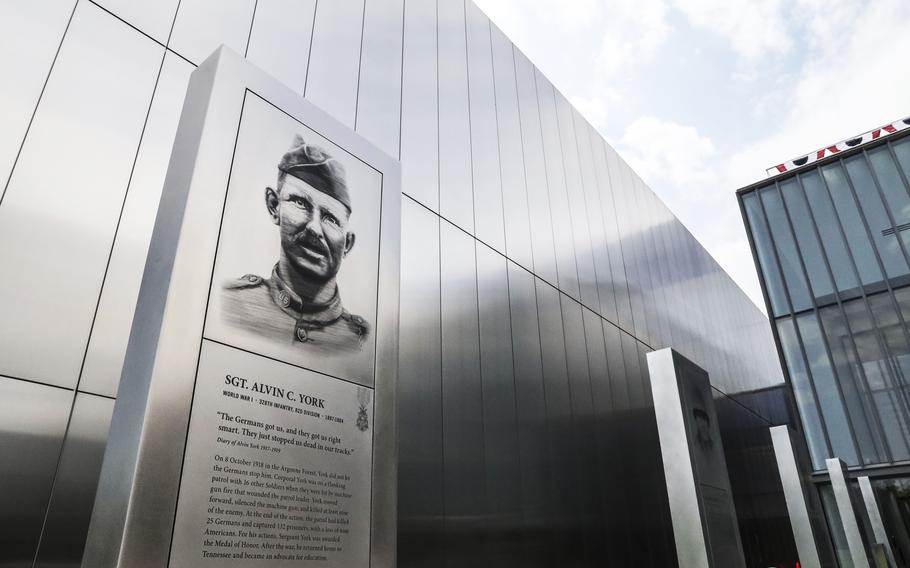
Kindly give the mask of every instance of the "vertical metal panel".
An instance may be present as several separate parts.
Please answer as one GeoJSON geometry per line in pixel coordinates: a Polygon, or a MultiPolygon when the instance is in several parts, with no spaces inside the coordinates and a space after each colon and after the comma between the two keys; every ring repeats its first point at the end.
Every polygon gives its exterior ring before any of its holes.
{"type": "Polygon", "coordinates": [[[604,210],[602,204],[602,199],[611,199],[610,193],[609,176],[602,140],[594,129],[589,129],[587,141],[578,138],[579,147],[585,144],[589,144],[594,163],[596,178],[593,186],[584,185],[587,218],[589,227],[599,304],[599,313],[615,324],[619,324],[609,248],[609,234],[605,225],[604,210]]]}
{"type": "Polygon", "coordinates": [[[539,71],[535,71],[543,145],[543,159],[545,165],[556,257],[557,272],[560,289],[577,300],[581,299],[578,270],[576,266],[576,251],[574,246],[573,221],[569,207],[569,200],[566,184],[573,179],[564,162],[564,143],[560,139],[560,126],[557,120],[557,111],[554,96],[554,88],[539,71]]]}
{"type": "Polygon", "coordinates": [[[180,0],[178,9],[168,47],[197,65],[210,55],[222,44],[242,55],[246,53],[255,8],[256,0],[180,0]]]}
{"type": "Polygon", "coordinates": [[[469,111],[467,57],[464,0],[450,0],[437,3],[438,17],[438,70],[439,124],[439,184],[440,214],[470,233],[474,233],[474,210],[472,177],[470,116],[469,111]]]}
{"type": "Polygon", "coordinates": [[[568,190],[576,255],[582,302],[589,307],[600,309],[600,304],[591,238],[587,214],[589,205],[586,196],[586,188],[593,188],[596,192],[597,182],[587,123],[562,95],[557,93],[557,106],[560,118],[560,130],[563,142],[563,153],[566,164],[567,172],[574,172],[569,178],[568,190]]]}
{"type": "Polygon", "coordinates": [[[500,169],[495,90],[494,85],[490,21],[471,0],[466,0],[469,99],[471,120],[471,148],[473,171],[475,236],[500,252],[506,253],[504,226],[502,188],[500,169]]]}
{"type": "Polygon", "coordinates": [[[710,566],[706,538],[702,526],[694,465],[691,458],[686,433],[686,426],[672,351],[666,349],[648,354],[649,375],[654,393],[654,407],[660,433],[660,446],[662,454],[679,565],[688,568],[706,568],[710,566]]]}
{"type": "Polygon", "coordinates": [[[502,186],[506,248],[508,257],[529,270],[534,268],[525,177],[521,127],[519,115],[518,100],[512,44],[504,34],[495,26],[491,26],[493,63],[502,186]]]}
{"type": "Polygon", "coordinates": [[[268,0],[257,4],[251,30],[247,55],[248,59],[298,93],[302,95],[305,89],[313,28],[317,0],[268,0]]]}
{"type": "MultiPolygon", "coordinates": [[[[617,195],[620,191],[619,184],[615,173],[614,150],[601,141],[599,151],[603,153],[606,164],[606,178],[599,179],[603,221],[606,231],[610,265],[617,310],[617,324],[622,328],[630,332],[634,330],[632,311],[630,286],[626,271],[626,262],[617,215],[617,195]]],[[[596,145],[593,149],[598,152],[596,145]]]]}
{"type": "Polygon", "coordinates": [[[328,2],[317,2],[308,69],[306,77],[305,97],[346,125],[353,127],[356,113],[362,36],[364,17],[364,0],[335,0],[328,2]]]}
{"type": "Polygon", "coordinates": [[[444,525],[443,495],[442,427],[439,231],[439,218],[406,197],[402,203],[402,224],[399,392],[398,410],[399,422],[399,565],[403,567],[438,567],[444,525]]]}
{"type": "Polygon", "coordinates": [[[86,538],[114,404],[114,399],[79,393],[75,401],[61,454],[52,496],[48,505],[47,516],[35,564],[37,568],[51,568],[80,565],[86,538]]]}
{"type": "Polygon", "coordinates": [[[555,549],[559,551],[561,563],[568,565],[582,564],[588,552],[584,536],[576,525],[575,513],[581,509],[581,492],[576,479],[581,465],[571,441],[573,433],[571,398],[569,388],[566,352],[559,291],[538,279],[536,283],[547,416],[548,434],[548,460],[550,464],[551,484],[550,490],[554,501],[554,515],[552,521],[556,534],[555,549]]]}
{"type": "Polygon", "coordinates": [[[593,396],[582,308],[580,304],[561,293],[560,300],[563,322],[571,412],[571,435],[562,442],[573,450],[572,460],[575,466],[572,482],[579,497],[578,506],[573,512],[573,524],[584,539],[586,564],[595,565],[604,552],[600,536],[603,522],[600,505],[600,494],[604,487],[598,480],[599,474],[598,463],[592,450],[596,445],[596,426],[593,396]]]}
{"type": "Polygon", "coordinates": [[[547,404],[544,389],[539,326],[534,276],[510,261],[508,267],[510,310],[511,314],[520,463],[521,467],[521,490],[524,520],[522,566],[551,566],[554,543],[552,536],[554,518],[553,513],[556,497],[550,490],[550,464],[547,458],[548,446],[547,404]]]}
{"type": "Polygon", "coordinates": [[[356,116],[355,130],[393,157],[399,157],[401,105],[401,91],[404,0],[368,0],[365,5],[356,116]]]}
{"type": "Polygon", "coordinates": [[[532,247],[535,274],[553,285],[558,284],[549,196],[547,186],[547,180],[534,69],[526,57],[514,48],[515,69],[523,150],[532,247]]]}
{"type": "Polygon", "coordinates": [[[31,566],[34,559],[49,497],[51,493],[56,467],[73,396],[71,391],[0,377],[0,457],[0,479],[4,480],[0,488],[0,546],[4,565],[16,568],[31,566]]]}
{"type": "Polygon", "coordinates": [[[104,8],[156,40],[163,44],[167,43],[180,0],[160,0],[153,2],[138,2],[131,0],[91,0],[96,4],[104,8]]]}
{"type": "Polygon", "coordinates": [[[861,493],[863,503],[869,519],[875,541],[875,543],[879,544],[884,548],[890,566],[899,566],[894,556],[890,540],[884,525],[875,493],[868,476],[862,476],[857,479],[861,493]]]}
{"type": "Polygon", "coordinates": [[[870,566],[858,524],[850,489],[845,476],[846,467],[840,459],[833,458],[825,460],[835,498],[839,520],[844,532],[854,568],[870,568],[870,566]]]}
{"type": "Polygon", "coordinates": [[[781,480],[795,542],[799,553],[800,564],[806,568],[821,568],[821,565],[806,501],[806,497],[803,491],[803,483],[791,442],[791,433],[788,425],[781,425],[770,428],[776,461],[781,480]]]}
{"type": "Polygon", "coordinates": [[[404,7],[404,21],[400,157],[402,164],[402,191],[434,211],[439,210],[437,51],[437,17],[435,0],[409,0],[404,7]]]}
{"type": "Polygon", "coordinates": [[[29,125],[30,121],[75,6],[75,0],[55,0],[46,2],[5,2],[0,5],[0,74],[3,78],[3,104],[0,110],[0,204],[10,174],[29,125]]]}
{"type": "Polygon", "coordinates": [[[635,190],[631,184],[631,179],[626,167],[616,153],[607,148],[607,156],[612,185],[615,208],[615,217],[622,249],[622,259],[626,276],[626,281],[631,307],[631,327],[627,329],[647,341],[648,333],[643,303],[643,287],[642,276],[639,271],[639,252],[635,242],[635,219],[630,202],[632,198],[631,192],[635,190]]]}
{"type": "Polygon", "coordinates": [[[486,507],[483,407],[480,367],[478,310],[474,243],[472,238],[454,226],[442,221],[440,233],[441,298],[442,328],[442,394],[445,526],[447,544],[445,553],[447,563],[452,566],[477,565],[484,557],[483,543],[487,529],[485,514],[486,507]]]}
{"type": "Polygon", "coordinates": [[[0,313],[4,313],[4,324],[0,330],[0,373],[73,387],[76,383],[115,228],[164,49],[88,2],[78,7],[0,208],[0,263],[4,273],[17,276],[0,281],[0,313]]]}
{"type": "Polygon", "coordinates": [[[512,330],[509,299],[509,287],[506,258],[478,242],[476,246],[481,368],[483,391],[483,443],[486,472],[486,510],[488,521],[488,560],[496,566],[519,566],[521,541],[517,538],[522,530],[522,466],[518,443],[516,383],[513,367],[512,330]]]}
{"type": "Polygon", "coordinates": [[[115,238],[89,342],[79,385],[80,390],[108,396],[116,396],[120,375],[146,257],[160,197],[186,89],[193,65],[169,52],[165,58],[134,167],[115,238]]]}

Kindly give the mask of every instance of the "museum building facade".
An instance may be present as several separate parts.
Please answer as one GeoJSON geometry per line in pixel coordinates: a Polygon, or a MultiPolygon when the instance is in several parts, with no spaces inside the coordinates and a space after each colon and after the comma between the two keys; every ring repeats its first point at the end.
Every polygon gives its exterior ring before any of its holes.
{"type": "MultiPolygon", "coordinates": [[[[0,5],[0,57],[4,71],[0,125],[0,438],[0,564],[14,566],[77,565],[81,559],[152,230],[190,73],[223,43],[402,163],[398,432],[398,566],[591,566],[598,565],[675,566],[677,560],[646,353],[669,346],[709,372],[747,565],[796,565],[796,551],[767,428],[787,423],[799,430],[765,317],[651,190],[554,86],[470,0],[219,1],[54,0],[0,5]]],[[[802,399],[802,420],[815,459],[837,454],[856,464],[902,461],[907,442],[871,419],[867,408],[842,408],[830,424],[810,416],[802,399]],[[851,434],[836,451],[824,433],[837,426],[851,434]]],[[[876,250],[880,280],[847,287],[864,308],[881,289],[886,301],[898,301],[904,244],[876,250]]],[[[799,319],[809,309],[820,345],[818,297],[805,293],[806,306],[788,301],[770,306],[776,323],[807,340],[799,319]]],[[[904,425],[889,374],[863,405],[886,408],[883,419],[904,425]]],[[[826,293],[842,311],[850,300],[830,285],[826,293]]],[[[891,241],[901,229],[890,218],[891,241]]],[[[893,334],[907,333],[901,318],[893,334]]],[[[891,349],[886,337],[873,344],[891,349]]]]}
{"type": "MultiPolygon", "coordinates": [[[[907,465],[910,458],[910,410],[907,383],[910,371],[910,255],[910,184],[910,119],[903,119],[769,169],[769,178],[737,191],[779,352],[794,394],[812,462],[813,479],[821,495],[827,518],[839,518],[826,461],[839,458],[847,467],[848,479],[858,495],[858,478],[869,477],[898,566],[910,563],[910,539],[907,506],[907,465]]],[[[856,509],[866,546],[877,541],[869,518],[861,506],[856,509]]],[[[838,522],[831,523],[831,533],[840,556],[847,555],[848,541],[838,522]]]]}

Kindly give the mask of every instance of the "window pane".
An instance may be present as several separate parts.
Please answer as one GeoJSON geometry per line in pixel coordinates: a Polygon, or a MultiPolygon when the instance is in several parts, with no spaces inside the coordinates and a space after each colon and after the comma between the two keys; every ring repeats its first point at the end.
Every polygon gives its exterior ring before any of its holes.
{"type": "Polygon", "coordinates": [[[858,459],[852,440],[851,432],[838,390],[832,366],[827,354],[815,314],[807,313],[797,318],[797,326],[803,341],[811,375],[814,383],[835,456],[840,458],[850,465],[858,465],[858,459]]]}
{"type": "Polygon", "coordinates": [[[765,220],[755,193],[750,193],[743,196],[743,201],[765,284],[771,305],[772,311],[775,316],[789,313],[781,276],[777,266],[771,241],[769,237],[765,220]]]}
{"type": "Polygon", "coordinates": [[[834,289],[816,234],[812,219],[800,186],[795,177],[780,184],[780,191],[786,205],[800,252],[807,272],[814,297],[824,303],[833,300],[834,289]]]}
{"type": "Polygon", "coordinates": [[[879,283],[884,280],[876,260],[875,254],[864,228],[864,224],[842,170],[839,164],[834,164],[821,169],[838,215],[849,246],[856,264],[863,285],[869,285],[879,283]]]}
{"type": "MultiPolygon", "coordinates": [[[[819,311],[819,316],[828,341],[828,345],[836,374],[861,454],[862,454],[866,463],[880,462],[884,455],[881,449],[881,441],[874,426],[874,410],[868,390],[865,385],[864,378],[858,367],[849,329],[839,306],[834,305],[819,311]]],[[[862,303],[863,299],[856,299],[854,303],[862,303]]]]}
{"type": "MultiPolygon", "coordinates": [[[[872,313],[875,327],[881,335],[873,348],[879,350],[882,342],[884,346],[884,355],[879,354],[878,359],[873,359],[871,351],[861,347],[857,339],[861,359],[871,386],[882,424],[882,428],[888,440],[893,460],[898,461],[910,459],[910,424],[908,424],[908,393],[905,387],[906,378],[910,376],[910,351],[908,347],[907,338],[891,297],[887,294],[880,294],[869,297],[869,307],[872,313]],[[879,380],[882,384],[880,388],[875,387],[879,380]]],[[[871,335],[847,312],[855,335],[862,338],[864,345],[871,335]]]]}
{"type": "Polygon", "coordinates": [[[910,271],[898,241],[894,234],[894,229],[882,202],[870,170],[864,156],[858,155],[845,161],[846,167],[852,181],[855,192],[869,227],[874,242],[882,260],[886,273],[890,279],[907,275],[910,271]]]}
{"type": "Polygon", "coordinates": [[[787,318],[777,321],[777,328],[801,418],[812,460],[814,470],[824,469],[824,460],[830,456],[826,444],[818,411],[811,388],[810,380],[806,370],[804,361],[792,319],[787,318]]]}
{"type": "Polygon", "coordinates": [[[818,173],[814,172],[799,176],[814,218],[838,291],[842,293],[849,293],[856,290],[859,286],[852,260],[845,244],[830,197],[818,173]]]}
{"type": "Polygon", "coordinates": [[[906,178],[910,179],[910,138],[905,138],[900,141],[891,144],[900,166],[906,178]]]}
{"type": "Polygon", "coordinates": [[[772,186],[758,191],[764,206],[772,238],[777,249],[778,257],[794,311],[800,311],[812,307],[811,299],[801,264],[798,251],[787,219],[781,199],[776,187],[772,186]]]}

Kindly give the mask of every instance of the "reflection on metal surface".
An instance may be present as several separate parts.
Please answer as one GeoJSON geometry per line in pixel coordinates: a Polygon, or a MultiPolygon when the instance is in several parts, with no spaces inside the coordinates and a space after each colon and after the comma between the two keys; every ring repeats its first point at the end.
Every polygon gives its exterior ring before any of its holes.
{"type": "Polygon", "coordinates": [[[469,1],[465,5],[466,15],[469,101],[470,108],[471,154],[473,166],[473,190],[475,234],[478,239],[502,253],[506,252],[503,214],[502,179],[500,173],[500,160],[493,69],[490,21],[473,2],[469,1]]]}
{"type": "Polygon", "coordinates": [[[890,540],[886,531],[875,493],[868,476],[862,476],[857,478],[863,501],[873,533],[876,544],[881,546],[891,566],[898,566],[896,559],[891,546],[890,540]]]}
{"type": "Polygon", "coordinates": [[[814,537],[803,488],[802,480],[792,446],[790,428],[785,425],[770,428],[776,458],[781,478],[791,525],[799,555],[801,566],[808,568],[820,568],[821,564],[814,537]]]}
{"type": "Polygon", "coordinates": [[[0,5],[0,72],[4,78],[3,105],[0,109],[0,203],[3,198],[4,190],[39,97],[76,4],[75,0],[56,0],[40,3],[18,3],[6,2],[0,5]]]}
{"type": "Polygon", "coordinates": [[[855,507],[850,489],[845,476],[846,465],[839,459],[831,458],[826,460],[826,464],[837,507],[837,518],[829,518],[829,522],[839,522],[846,539],[850,557],[853,563],[854,568],[871,568],[857,520],[855,507]]]}
{"type": "Polygon", "coordinates": [[[189,77],[193,66],[169,52],[165,57],[136,160],[106,274],[80,380],[80,390],[108,396],[116,396],[139,287],[169,158],[189,77]]]}
{"type": "Polygon", "coordinates": [[[247,54],[248,59],[301,95],[304,91],[306,83],[314,16],[317,0],[271,0],[257,5],[250,36],[247,54]]]}
{"type": "Polygon", "coordinates": [[[133,160],[164,49],[88,2],[78,6],[0,207],[0,263],[4,274],[17,276],[0,280],[0,309],[5,323],[0,327],[0,373],[73,388],[77,381],[92,319],[133,160]],[[62,149],[51,154],[50,148],[62,149]]]}
{"type": "Polygon", "coordinates": [[[60,460],[35,566],[41,568],[80,566],[96,490],[114,404],[112,399],[81,393],[76,398],[60,460]]]}
{"type": "Polygon", "coordinates": [[[343,123],[353,128],[356,114],[358,73],[360,65],[364,10],[364,0],[348,0],[340,2],[317,2],[305,91],[306,98],[343,123]]]}
{"type": "Polygon", "coordinates": [[[0,480],[0,565],[18,568],[30,566],[34,558],[52,489],[59,456],[73,394],[69,390],[34,384],[0,376],[0,480]]]}
{"type": "Polygon", "coordinates": [[[256,4],[255,0],[180,0],[168,47],[198,66],[204,59],[222,44],[241,54],[245,54],[250,35],[250,29],[256,4]]]}

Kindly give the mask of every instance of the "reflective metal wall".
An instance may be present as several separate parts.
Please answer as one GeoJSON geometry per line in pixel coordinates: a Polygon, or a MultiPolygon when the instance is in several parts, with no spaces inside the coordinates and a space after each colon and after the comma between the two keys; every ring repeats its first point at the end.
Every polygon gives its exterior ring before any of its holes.
{"type": "Polygon", "coordinates": [[[910,137],[900,136],[858,150],[787,177],[741,190],[740,198],[758,262],[769,307],[801,415],[815,470],[824,469],[824,459],[837,456],[853,467],[910,461],[910,330],[910,231],[910,137]]]}
{"type": "MultiPolygon", "coordinates": [[[[675,557],[644,356],[648,350],[671,346],[709,371],[720,396],[753,391],[782,383],[766,320],[677,219],[567,100],[472,2],[460,0],[171,0],[51,0],[0,3],[0,258],[0,468],[0,566],[57,566],[77,564],[155,213],[188,75],[221,42],[241,53],[403,162],[400,419],[400,566],[477,565],[675,565],[675,557]]],[[[757,404],[749,411],[770,421],[773,413],[757,404]]]]}

